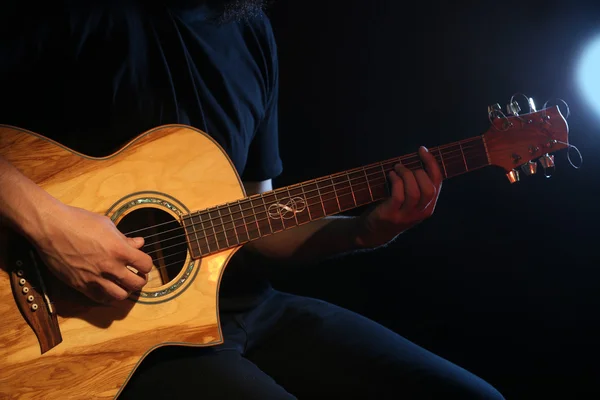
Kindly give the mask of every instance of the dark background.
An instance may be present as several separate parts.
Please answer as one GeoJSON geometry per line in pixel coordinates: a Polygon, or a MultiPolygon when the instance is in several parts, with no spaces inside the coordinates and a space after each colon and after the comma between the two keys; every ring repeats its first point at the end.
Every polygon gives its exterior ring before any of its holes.
{"type": "Polygon", "coordinates": [[[476,373],[494,385],[509,399],[558,398],[587,398],[599,396],[598,382],[600,279],[597,239],[600,168],[596,157],[600,144],[600,120],[578,92],[574,79],[577,59],[584,45],[600,31],[599,7],[585,2],[517,2],[513,1],[401,2],[392,0],[294,1],[279,0],[270,11],[279,47],[281,75],[280,125],[285,172],[276,185],[293,183],[415,151],[421,143],[431,147],[484,133],[489,127],[487,105],[498,103],[504,108],[513,93],[526,93],[540,109],[546,100],[560,97],[570,105],[570,141],[581,149],[585,162],[579,171],[569,165],[565,151],[556,154],[557,169],[550,180],[539,174],[510,186],[502,170],[491,167],[445,181],[435,215],[383,250],[335,260],[313,268],[282,272],[274,278],[278,289],[321,298],[364,314],[422,346],[476,373]]]}

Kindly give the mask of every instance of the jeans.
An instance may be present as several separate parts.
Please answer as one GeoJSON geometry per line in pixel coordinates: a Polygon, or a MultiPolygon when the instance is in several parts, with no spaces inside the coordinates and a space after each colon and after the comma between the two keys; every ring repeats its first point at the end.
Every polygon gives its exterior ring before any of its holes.
{"type": "Polygon", "coordinates": [[[503,399],[502,395],[487,382],[456,365],[420,347],[381,325],[358,314],[320,300],[283,293],[272,289],[258,306],[244,312],[220,314],[225,341],[222,345],[204,348],[166,347],[157,349],[146,358],[125,388],[119,399],[159,398],[164,399],[301,399],[503,399]]]}

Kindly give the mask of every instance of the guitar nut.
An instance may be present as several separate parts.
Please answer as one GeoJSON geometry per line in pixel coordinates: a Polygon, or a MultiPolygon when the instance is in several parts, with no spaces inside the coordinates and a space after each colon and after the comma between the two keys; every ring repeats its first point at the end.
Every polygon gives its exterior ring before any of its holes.
{"type": "Polygon", "coordinates": [[[23,287],[22,291],[25,295],[26,294],[29,292],[29,288],[27,287],[23,287]]]}

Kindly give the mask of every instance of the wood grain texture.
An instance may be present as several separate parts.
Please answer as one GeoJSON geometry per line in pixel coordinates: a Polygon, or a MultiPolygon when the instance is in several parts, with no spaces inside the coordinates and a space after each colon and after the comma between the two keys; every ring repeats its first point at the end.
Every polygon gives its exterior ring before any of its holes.
{"type": "MultiPolygon", "coordinates": [[[[219,253],[195,262],[194,269],[188,280],[169,295],[156,301],[127,300],[108,306],[95,305],[49,275],[45,281],[56,309],[63,342],[42,355],[35,335],[18,310],[11,290],[9,273],[15,268],[9,262],[11,251],[4,238],[15,236],[12,231],[0,231],[0,314],[3,323],[0,329],[0,399],[114,399],[140,362],[152,349],[168,344],[191,345],[215,345],[222,342],[218,313],[218,286],[227,261],[237,248],[219,253]]],[[[27,176],[55,197],[67,204],[105,215],[111,207],[132,193],[149,191],[167,194],[191,211],[202,209],[244,197],[244,190],[238,175],[222,149],[203,132],[184,126],[168,125],[143,133],[110,157],[95,158],[74,152],[37,134],[11,127],[0,126],[0,154],[27,176]]]]}

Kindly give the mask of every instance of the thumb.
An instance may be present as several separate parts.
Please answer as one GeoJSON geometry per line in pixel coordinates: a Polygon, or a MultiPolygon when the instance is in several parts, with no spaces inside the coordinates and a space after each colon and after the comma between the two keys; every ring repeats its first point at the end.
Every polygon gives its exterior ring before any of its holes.
{"type": "Polygon", "coordinates": [[[144,245],[144,241],[145,242],[143,237],[135,237],[133,238],[127,237],[126,240],[129,245],[137,249],[139,249],[144,245]]]}

